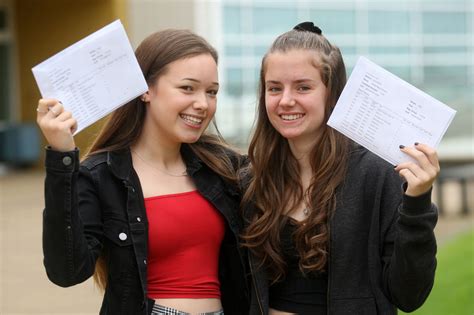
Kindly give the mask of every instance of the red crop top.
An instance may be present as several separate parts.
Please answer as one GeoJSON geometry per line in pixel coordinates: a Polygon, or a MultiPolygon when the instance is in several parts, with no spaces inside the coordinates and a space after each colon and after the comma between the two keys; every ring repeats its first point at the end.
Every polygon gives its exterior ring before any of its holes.
{"type": "Polygon", "coordinates": [[[149,224],[147,274],[148,297],[152,299],[165,298],[220,298],[220,285],[218,277],[218,263],[220,247],[225,233],[225,222],[221,214],[197,191],[181,193],[145,198],[145,205],[149,224]]]}

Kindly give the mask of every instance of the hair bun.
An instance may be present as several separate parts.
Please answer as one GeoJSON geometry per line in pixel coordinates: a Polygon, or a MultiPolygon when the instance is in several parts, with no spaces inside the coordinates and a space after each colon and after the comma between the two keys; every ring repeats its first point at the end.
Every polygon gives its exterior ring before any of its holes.
{"type": "Polygon", "coordinates": [[[313,22],[312,22],[306,21],[308,22],[304,22],[300,23],[293,28],[294,30],[301,31],[306,31],[318,34],[318,35],[322,35],[322,33],[321,29],[317,26],[315,26],[313,22]]]}

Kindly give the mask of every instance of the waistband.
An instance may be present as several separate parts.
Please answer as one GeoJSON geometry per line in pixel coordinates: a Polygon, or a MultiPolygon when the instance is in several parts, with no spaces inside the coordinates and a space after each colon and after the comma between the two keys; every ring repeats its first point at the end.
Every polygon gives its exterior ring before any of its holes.
{"type": "MultiPolygon", "coordinates": [[[[156,304],[153,307],[151,315],[191,315],[191,313],[184,312],[176,309],[156,304]]],[[[224,315],[224,311],[223,310],[219,310],[219,311],[200,313],[196,314],[198,315],[224,315]]]]}

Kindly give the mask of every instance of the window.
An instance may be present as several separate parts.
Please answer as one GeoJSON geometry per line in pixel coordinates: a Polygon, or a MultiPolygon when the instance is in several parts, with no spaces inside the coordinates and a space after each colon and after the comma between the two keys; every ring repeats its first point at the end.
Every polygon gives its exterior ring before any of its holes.
{"type": "Polygon", "coordinates": [[[234,57],[238,57],[242,56],[242,46],[240,45],[226,45],[224,51],[225,55],[228,56],[234,57]]]}
{"type": "Polygon", "coordinates": [[[0,7],[0,31],[4,31],[6,28],[6,13],[5,8],[0,7]]]}
{"type": "Polygon", "coordinates": [[[9,74],[10,72],[8,58],[9,60],[9,48],[8,44],[0,42],[0,121],[4,121],[8,120],[9,116],[9,87],[8,89],[9,83],[9,74]]]}
{"type": "Polygon", "coordinates": [[[424,12],[423,17],[423,31],[428,34],[447,33],[453,33],[457,34],[466,32],[466,13],[462,12],[424,12]]]}
{"type": "Polygon", "coordinates": [[[321,9],[314,10],[314,9],[310,11],[310,20],[314,22],[318,26],[322,29],[323,34],[327,33],[330,34],[342,33],[343,34],[351,33],[355,33],[355,15],[354,11],[350,10],[319,10],[321,9]]]}
{"type": "Polygon", "coordinates": [[[468,81],[468,72],[469,68],[462,66],[424,66],[424,73],[425,83],[428,85],[448,85],[452,86],[459,85],[466,85],[468,81]]]}
{"type": "Polygon", "coordinates": [[[228,5],[223,7],[223,20],[224,32],[227,34],[238,34],[241,32],[240,17],[240,12],[241,10],[239,6],[232,6],[228,5]]]}
{"type": "Polygon", "coordinates": [[[237,97],[241,96],[243,92],[242,81],[242,70],[238,68],[229,68],[226,72],[226,85],[227,94],[232,96],[237,97]]]}
{"type": "Polygon", "coordinates": [[[11,45],[8,32],[7,24],[7,7],[0,5],[0,124],[8,121],[11,115],[10,110],[11,74],[11,52],[10,54],[11,45]]]}
{"type": "Polygon", "coordinates": [[[411,67],[407,66],[388,66],[390,67],[385,67],[387,71],[388,71],[399,77],[404,80],[408,82],[412,81],[411,80],[411,71],[412,71],[411,67]]]}
{"type": "Polygon", "coordinates": [[[455,46],[437,47],[426,46],[423,48],[423,52],[426,53],[430,54],[431,53],[457,53],[467,53],[467,46],[455,46]]]}
{"type": "Polygon", "coordinates": [[[409,54],[411,49],[409,48],[411,47],[403,46],[373,46],[369,48],[369,53],[374,54],[409,54]]]}
{"type": "Polygon", "coordinates": [[[254,7],[253,10],[253,24],[255,33],[264,34],[270,34],[274,35],[282,33],[293,28],[297,24],[298,20],[297,10],[292,7],[278,8],[258,7],[254,7]]]}
{"type": "Polygon", "coordinates": [[[375,11],[369,11],[368,18],[368,22],[369,32],[372,33],[382,34],[389,33],[401,33],[405,34],[410,32],[410,17],[408,11],[401,12],[381,11],[373,10],[375,11]]]}

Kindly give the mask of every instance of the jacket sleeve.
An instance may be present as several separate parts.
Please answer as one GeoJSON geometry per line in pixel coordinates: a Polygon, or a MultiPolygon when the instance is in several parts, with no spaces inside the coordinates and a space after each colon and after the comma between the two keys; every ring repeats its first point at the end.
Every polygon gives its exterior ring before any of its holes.
{"type": "Polygon", "coordinates": [[[79,166],[79,151],[59,152],[48,149],[46,151],[45,208],[43,214],[43,245],[44,263],[48,277],[53,283],[63,287],[71,286],[85,281],[94,273],[96,260],[100,254],[101,248],[102,231],[101,214],[97,192],[91,173],[85,168],[79,166]],[[83,218],[87,219],[87,229],[84,228],[83,218]]]}
{"type": "Polygon", "coordinates": [[[401,191],[398,179],[394,179],[395,174],[386,184],[383,190],[383,207],[392,208],[391,218],[387,224],[386,231],[384,235],[382,252],[383,274],[383,282],[384,290],[393,304],[403,311],[410,312],[420,307],[428,296],[433,286],[436,266],[436,254],[437,248],[434,230],[438,216],[437,207],[431,203],[431,190],[419,197],[411,197],[404,194],[400,203],[400,198],[390,196],[399,196],[401,191]]]}

